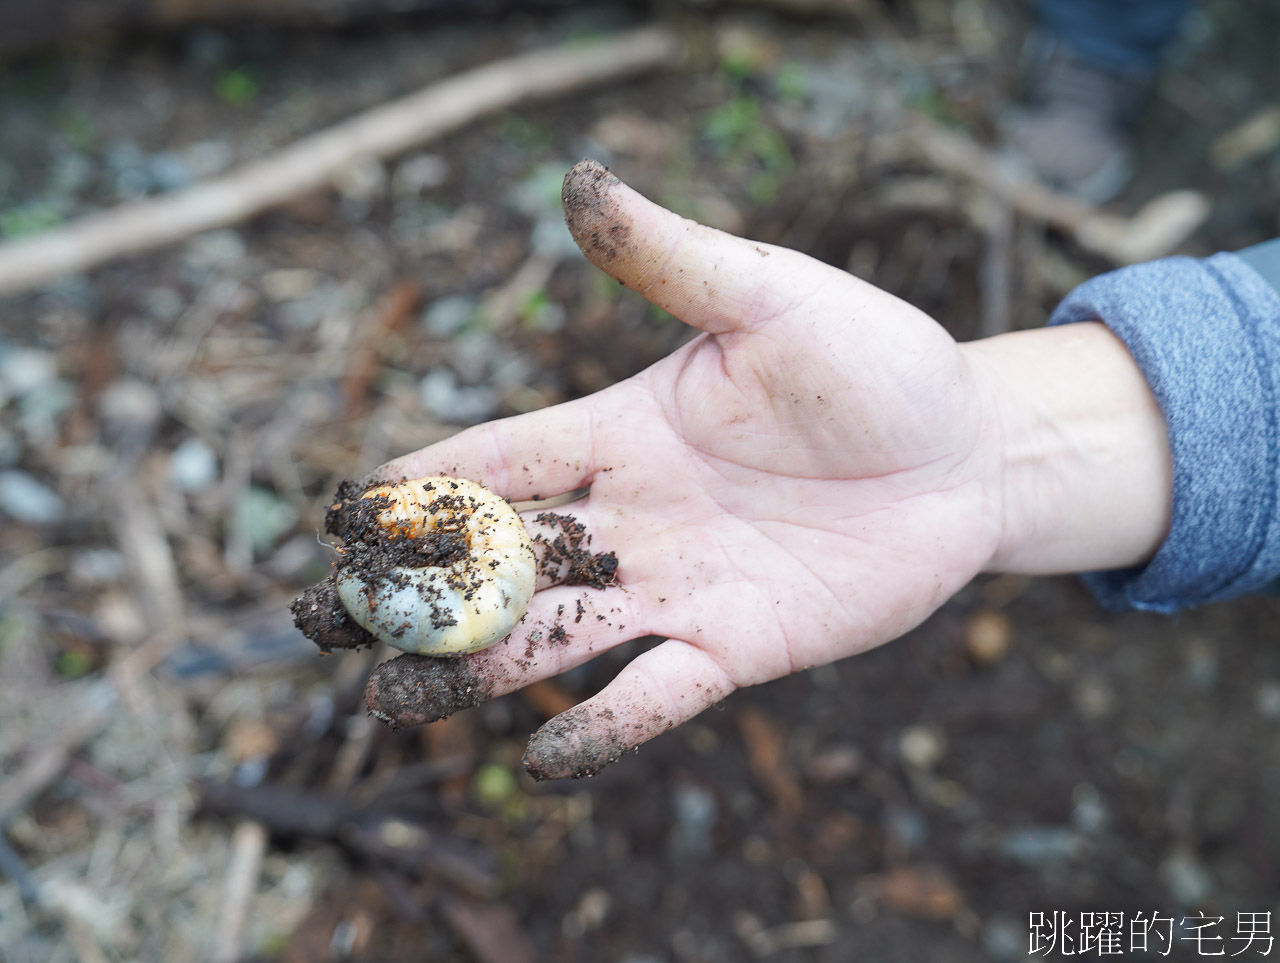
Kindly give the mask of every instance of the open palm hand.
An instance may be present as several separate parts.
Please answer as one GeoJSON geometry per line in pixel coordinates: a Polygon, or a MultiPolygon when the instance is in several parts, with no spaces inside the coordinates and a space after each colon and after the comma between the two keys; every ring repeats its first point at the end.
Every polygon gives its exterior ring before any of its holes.
{"type": "Polygon", "coordinates": [[[668,640],[640,654],[598,695],[547,723],[531,740],[525,764],[539,778],[589,774],[655,735],[690,718],[736,689],[872,648],[919,623],[990,560],[1000,537],[993,473],[998,470],[979,386],[954,341],[927,316],[869,285],[795,252],[755,244],[686,221],[650,203],[593,162],[582,162],[565,179],[566,218],[581,247],[598,266],[704,334],[641,374],[584,399],[478,427],[388,464],[372,477],[392,479],[442,474],[471,478],[513,500],[591,487],[571,511],[593,536],[592,549],[617,553],[619,589],[543,586],[509,640],[460,660],[404,656],[375,670],[366,693],[372,711],[396,725],[424,722],[564,671],[625,640],[656,634],[668,640]]]}

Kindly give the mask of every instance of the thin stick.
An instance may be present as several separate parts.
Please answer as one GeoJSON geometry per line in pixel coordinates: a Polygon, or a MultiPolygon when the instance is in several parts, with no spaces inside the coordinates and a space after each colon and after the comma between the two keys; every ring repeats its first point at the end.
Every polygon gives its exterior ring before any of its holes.
{"type": "Polygon", "coordinates": [[[574,45],[530,53],[469,70],[306,137],[272,155],[217,178],[174,193],[123,205],[36,237],[0,244],[0,294],[21,291],[68,273],[81,272],[112,259],[170,245],[201,232],[238,223],[300,195],[328,186],[342,171],[361,159],[393,156],[458,129],[484,115],[532,100],[558,96],[590,85],[631,76],[675,60],[678,45],[672,32],[655,26],[585,46],[574,45]]]}
{"type": "Polygon", "coordinates": [[[218,930],[211,956],[212,963],[234,963],[242,958],[243,933],[248,914],[249,904],[256,890],[268,835],[260,823],[245,820],[236,829],[232,838],[232,857],[228,868],[218,930]]]}
{"type": "Polygon", "coordinates": [[[1189,190],[1173,191],[1150,200],[1131,217],[1122,217],[1101,211],[1089,203],[1055,191],[1026,176],[1010,170],[1007,164],[966,136],[920,118],[906,132],[906,145],[922,154],[935,168],[976,182],[1013,207],[1019,214],[1047,223],[1070,234],[1082,247],[1120,264],[1137,263],[1167,254],[1184,242],[1205,222],[1210,212],[1209,200],[1201,193],[1189,190]]]}

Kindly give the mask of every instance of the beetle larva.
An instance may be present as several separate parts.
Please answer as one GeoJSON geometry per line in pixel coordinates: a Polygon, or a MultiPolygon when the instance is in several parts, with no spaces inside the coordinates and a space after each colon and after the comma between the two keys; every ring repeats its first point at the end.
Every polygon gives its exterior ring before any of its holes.
{"type": "Polygon", "coordinates": [[[536,564],[531,539],[519,515],[506,501],[474,482],[446,477],[431,477],[368,489],[355,506],[336,580],[337,595],[352,618],[380,640],[409,653],[448,657],[476,651],[505,638],[520,620],[534,591],[536,564]]]}

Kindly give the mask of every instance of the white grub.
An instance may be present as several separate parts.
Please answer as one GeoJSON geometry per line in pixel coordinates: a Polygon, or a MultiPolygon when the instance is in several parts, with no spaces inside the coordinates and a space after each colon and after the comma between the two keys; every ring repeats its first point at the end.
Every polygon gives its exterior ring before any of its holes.
{"type": "Polygon", "coordinates": [[[454,537],[462,543],[445,564],[420,567],[398,566],[375,578],[357,563],[340,569],[337,579],[337,594],[353,619],[380,640],[406,652],[436,656],[456,656],[480,650],[506,637],[520,620],[534,591],[536,562],[530,537],[517,512],[503,499],[474,482],[446,477],[431,477],[375,488],[364,493],[362,500],[386,499],[387,504],[379,509],[375,521],[391,540],[454,537]]]}

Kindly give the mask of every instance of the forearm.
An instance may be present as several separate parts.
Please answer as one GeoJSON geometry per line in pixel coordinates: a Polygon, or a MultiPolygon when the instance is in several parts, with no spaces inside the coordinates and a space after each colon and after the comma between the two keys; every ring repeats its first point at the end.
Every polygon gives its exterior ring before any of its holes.
{"type": "Polygon", "coordinates": [[[1144,376],[1124,344],[1102,324],[1094,322],[1012,333],[960,346],[984,389],[986,428],[997,452],[992,469],[1002,535],[988,571],[1040,574],[1120,568],[1140,564],[1152,556],[1168,532],[1171,507],[1172,468],[1166,423],[1144,376]]]}
{"type": "Polygon", "coordinates": [[[1055,311],[1050,324],[1066,326],[994,339],[965,349],[984,379],[1003,446],[994,472],[1005,531],[989,568],[1008,571],[1087,571],[1086,582],[1105,606],[1169,612],[1264,589],[1280,578],[1280,287],[1280,248],[1270,245],[1206,259],[1172,258],[1122,269],[1081,284],[1055,311]],[[1018,394],[1034,402],[1021,409],[1018,394]]]}

